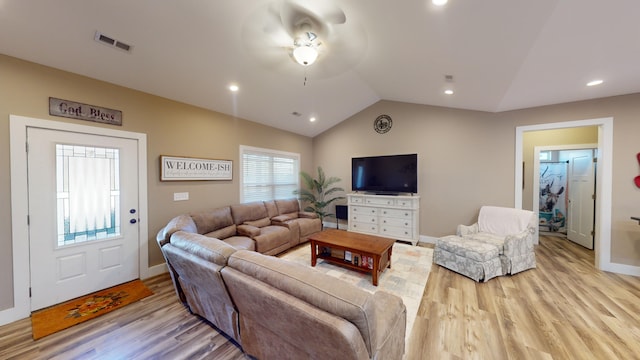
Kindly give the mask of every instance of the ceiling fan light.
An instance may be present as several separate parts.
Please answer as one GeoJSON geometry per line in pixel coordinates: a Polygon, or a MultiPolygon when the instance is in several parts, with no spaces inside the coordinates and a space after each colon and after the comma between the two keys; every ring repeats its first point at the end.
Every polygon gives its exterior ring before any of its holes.
{"type": "Polygon", "coordinates": [[[304,66],[308,66],[314,63],[318,56],[318,52],[314,47],[310,46],[297,46],[293,51],[293,56],[296,61],[300,64],[304,66]]]}

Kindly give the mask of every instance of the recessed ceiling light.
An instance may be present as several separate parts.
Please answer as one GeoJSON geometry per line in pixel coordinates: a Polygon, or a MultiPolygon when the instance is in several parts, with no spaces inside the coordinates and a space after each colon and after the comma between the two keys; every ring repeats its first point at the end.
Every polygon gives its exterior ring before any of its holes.
{"type": "Polygon", "coordinates": [[[309,121],[311,122],[315,122],[316,120],[316,118],[314,117],[310,117],[309,121]]]}
{"type": "Polygon", "coordinates": [[[451,95],[455,92],[452,90],[448,89],[443,92],[448,95],[451,95]]]}
{"type": "Polygon", "coordinates": [[[588,81],[587,86],[594,86],[599,85],[603,83],[603,80],[594,80],[589,82],[588,81]]]}
{"type": "Polygon", "coordinates": [[[230,85],[229,87],[229,90],[233,92],[237,92],[239,89],[238,85],[232,84],[234,85],[230,85]]]}
{"type": "Polygon", "coordinates": [[[441,6],[446,4],[448,0],[432,0],[432,3],[437,6],[441,6]]]}

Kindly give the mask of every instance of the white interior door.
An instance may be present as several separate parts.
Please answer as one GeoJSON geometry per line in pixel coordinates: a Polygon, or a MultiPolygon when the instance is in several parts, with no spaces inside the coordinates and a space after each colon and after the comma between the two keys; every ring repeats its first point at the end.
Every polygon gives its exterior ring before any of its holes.
{"type": "Polygon", "coordinates": [[[27,131],[27,154],[28,183],[31,302],[32,311],[138,278],[138,169],[137,140],[29,127],[27,131]]]}
{"type": "Polygon", "coordinates": [[[594,204],[595,180],[593,153],[592,149],[563,151],[559,155],[565,160],[569,160],[568,183],[568,195],[567,228],[567,237],[568,239],[589,249],[594,249],[593,235],[594,213],[595,208],[594,204]]]}

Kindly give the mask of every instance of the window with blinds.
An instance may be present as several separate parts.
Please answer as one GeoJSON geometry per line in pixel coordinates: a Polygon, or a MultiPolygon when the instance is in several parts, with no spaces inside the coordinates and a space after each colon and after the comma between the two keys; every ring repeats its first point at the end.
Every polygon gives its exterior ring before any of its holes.
{"type": "Polygon", "coordinates": [[[261,201],[290,198],[294,197],[293,191],[299,188],[299,154],[245,146],[240,146],[241,175],[240,181],[241,203],[245,203],[255,201],[261,201]]]}

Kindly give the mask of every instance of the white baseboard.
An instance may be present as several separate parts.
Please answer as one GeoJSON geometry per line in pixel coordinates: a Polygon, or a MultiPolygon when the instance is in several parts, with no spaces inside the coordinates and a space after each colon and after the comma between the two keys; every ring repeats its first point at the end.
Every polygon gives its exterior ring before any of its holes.
{"type": "Polygon", "coordinates": [[[8,309],[0,311],[0,326],[8,324],[29,317],[31,313],[25,313],[24,309],[22,309],[17,307],[13,307],[8,309]]]}
{"type": "Polygon", "coordinates": [[[423,235],[420,235],[419,238],[418,242],[421,243],[435,244],[437,239],[439,238],[435,237],[423,235]]]}
{"type": "Polygon", "coordinates": [[[155,265],[148,268],[146,272],[143,273],[145,274],[141,274],[141,280],[143,280],[168,272],[168,269],[166,263],[160,263],[162,264],[155,265]]]}
{"type": "Polygon", "coordinates": [[[602,270],[619,274],[635,276],[640,276],[640,267],[636,266],[629,265],[616,263],[611,263],[606,266],[607,267],[602,269],[602,270]]]}
{"type": "Polygon", "coordinates": [[[328,221],[324,221],[323,224],[323,228],[326,229],[335,229],[337,228],[342,230],[346,230],[348,229],[348,225],[345,223],[340,223],[337,227],[336,222],[328,221]]]}

